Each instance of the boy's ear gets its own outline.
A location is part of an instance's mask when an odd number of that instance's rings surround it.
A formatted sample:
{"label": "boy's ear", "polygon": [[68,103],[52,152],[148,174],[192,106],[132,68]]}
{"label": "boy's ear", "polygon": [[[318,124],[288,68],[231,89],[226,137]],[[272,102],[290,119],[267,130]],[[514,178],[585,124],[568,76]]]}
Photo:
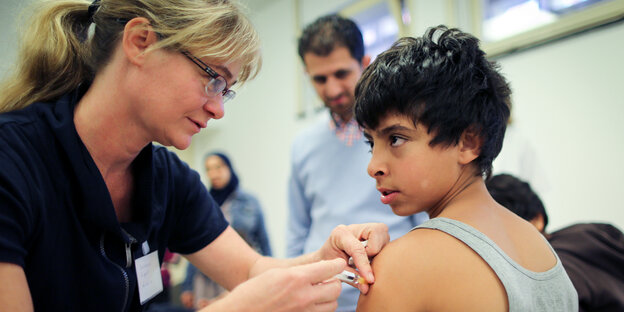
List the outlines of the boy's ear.
{"label": "boy's ear", "polygon": [[474,127],[470,127],[464,131],[460,139],[459,146],[459,160],[460,164],[465,165],[471,162],[479,156],[481,152],[481,148],[483,144],[483,140]]}
{"label": "boy's ear", "polygon": [[145,50],[150,46],[154,44],[158,41],[157,35],[152,29],[148,20],[142,17],[138,17],[132,19],[125,24],[122,40],[122,47],[125,54],[131,63],[138,65],[142,64],[145,58]]}

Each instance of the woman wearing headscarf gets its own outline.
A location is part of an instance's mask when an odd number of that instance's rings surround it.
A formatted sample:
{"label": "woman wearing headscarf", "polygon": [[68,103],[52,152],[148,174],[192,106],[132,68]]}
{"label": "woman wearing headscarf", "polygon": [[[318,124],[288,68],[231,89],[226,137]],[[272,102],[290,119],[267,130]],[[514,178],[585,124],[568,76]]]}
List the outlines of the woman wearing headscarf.
{"label": "woman wearing headscarf", "polygon": [[[225,217],[234,229],[251,247],[264,256],[272,256],[270,244],[264,223],[264,219],[262,209],[257,198],[239,187],[239,180],[229,158],[224,153],[215,152],[205,155],[204,160],[206,174],[210,182],[210,193],[221,209]],[[223,295],[228,291],[203,274],[190,263],[187,268],[186,277],[182,285],[181,301],[186,308],[201,308],[207,305],[216,298]]]}

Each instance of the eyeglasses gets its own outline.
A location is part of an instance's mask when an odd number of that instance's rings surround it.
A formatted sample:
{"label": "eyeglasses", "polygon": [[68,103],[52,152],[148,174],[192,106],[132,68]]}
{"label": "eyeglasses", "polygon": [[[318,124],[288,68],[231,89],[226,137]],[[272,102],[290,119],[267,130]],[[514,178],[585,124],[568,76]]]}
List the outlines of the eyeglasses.
{"label": "eyeglasses", "polygon": [[221,93],[224,103],[235,98],[236,92],[227,88],[227,83],[224,77],[220,75],[198,58],[193,55],[187,51],[180,52],[199,67],[211,77],[210,81],[206,84],[205,89],[206,94],[210,96],[215,96]]}

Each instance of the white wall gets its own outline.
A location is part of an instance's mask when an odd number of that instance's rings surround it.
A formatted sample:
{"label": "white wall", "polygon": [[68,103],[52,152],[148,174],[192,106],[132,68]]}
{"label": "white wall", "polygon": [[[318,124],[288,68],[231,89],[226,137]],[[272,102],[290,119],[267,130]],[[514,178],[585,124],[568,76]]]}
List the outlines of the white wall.
{"label": "white wall", "polygon": [[231,156],[233,165],[236,170],[243,188],[258,196],[265,212],[265,220],[269,229],[269,234],[275,255],[282,256],[285,250],[286,187],[289,170],[288,164],[290,144],[298,127],[295,117],[295,103],[300,72],[298,56],[295,49],[296,31],[294,15],[295,7],[292,0],[278,0],[267,3],[262,9],[253,8],[251,15],[263,41],[263,68],[258,77],[238,90],[237,98],[226,105],[226,117],[221,120],[209,122],[207,130],[193,138],[195,168],[202,169],[203,156],[206,152],[217,149],[224,151]]}
{"label": "white wall", "polygon": [[0,28],[3,32],[0,32],[0,79],[4,77],[6,73],[11,67],[15,59],[17,52],[17,48],[16,44],[17,40],[17,34],[19,14],[25,6],[33,0],[0,0]]}
{"label": "white wall", "polygon": [[[264,1],[260,7],[251,0],[248,0],[250,15],[262,38],[263,60],[263,68],[258,77],[238,90],[237,98],[226,106],[226,118],[210,122],[208,128],[193,139],[193,167],[200,171],[203,166],[203,156],[210,150],[224,150],[231,156],[233,165],[238,174],[243,188],[258,196],[263,207],[273,250],[275,256],[283,257],[286,249],[287,185],[290,169],[290,145],[296,133],[311,122],[317,116],[310,116],[306,119],[297,118],[296,104],[299,99],[304,76],[300,59],[297,53],[298,26],[301,22],[297,20],[297,4],[291,0],[280,0]],[[299,13],[300,19],[311,21],[318,16],[311,16],[310,11],[327,12],[337,7],[337,1],[300,1]]]}
{"label": "white wall", "polygon": [[514,93],[514,124],[531,139],[539,154],[549,185],[549,191],[542,196],[551,221],[550,231],[570,223],[593,220],[614,223],[624,230],[624,212],[619,193],[624,186],[624,170],[620,162],[624,157],[624,99],[620,93],[624,85],[624,61],[624,23],[618,23],[523,52],[500,58],[503,71],[511,83]]}
{"label": "white wall", "polygon": [[[569,223],[593,220],[611,222],[624,230],[624,213],[617,194],[623,186],[624,168],[618,163],[624,156],[624,101],[618,92],[622,89],[624,66],[621,57],[624,53],[624,22],[501,58],[499,61],[514,90],[514,116],[517,127],[530,138],[537,148],[549,179],[550,191],[544,198],[551,220],[550,231]],[[192,148],[182,155],[193,167],[201,171],[203,153],[216,149],[223,150],[230,154],[241,181],[242,186],[258,196],[264,207],[271,240],[276,256],[284,256],[287,210],[286,191],[289,172],[289,149],[294,135],[314,117],[302,120],[296,118],[295,109],[303,76],[300,61],[296,52],[297,28],[295,0],[279,0],[261,1],[262,6],[254,6],[254,0],[248,0],[251,9],[250,15],[263,41],[264,68],[258,77],[241,88],[236,99],[226,105],[226,118],[210,122],[208,128],[193,139]],[[0,24],[6,31],[0,35],[0,64],[11,63],[14,37],[12,27],[6,25],[14,9],[21,2],[0,0]],[[304,23],[313,19],[311,15],[324,13],[336,8],[338,2],[326,1],[298,0]],[[432,25],[447,21],[430,21]],[[435,13],[442,18],[444,14]]]}

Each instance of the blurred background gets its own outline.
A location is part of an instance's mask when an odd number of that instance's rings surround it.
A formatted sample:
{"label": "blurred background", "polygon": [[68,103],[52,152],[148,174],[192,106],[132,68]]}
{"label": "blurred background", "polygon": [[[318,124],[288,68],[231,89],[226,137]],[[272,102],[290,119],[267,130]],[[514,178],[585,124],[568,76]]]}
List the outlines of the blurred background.
{"label": "blurred background", "polygon": [[[250,16],[263,41],[264,66],[256,79],[237,89],[238,98],[226,104],[226,118],[209,122],[208,128],[194,137],[190,149],[176,152],[207,181],[203,167],[203,156],[207,151],[222,150],[231,156],[243,187],[258,197],[263,207],[274,255],[281,257],[285,254],[285,243],[290,146],[295,134],[325,111],[309,83],[297,52],[297,41],[301,28],[323,14],[338,12],[355,19],[361,27],[369,53],[373,56],[387,48],[400,36],[421,36],[429,25],[447,24],[477,35],[490,58],[498,62],[513,89],[513,143],[505,143],[501,158],[495,165],[495,172],[508,171],[530,182],[544,201],[550,219],[549,232],[571,223],[595,221],[609,222],[624,230],[624,211],[619,194],[624,186],[624,166],[618,162],[624,160],[624,98],[620,92],[624,87],[624,0],[581,1],[577,0],[440,0],[436,1],[424,0],[245,0]],[[19,12],[33,0],[0,0],[0,78],[8,71],[15,59],[17,34],[21,26]]]}

